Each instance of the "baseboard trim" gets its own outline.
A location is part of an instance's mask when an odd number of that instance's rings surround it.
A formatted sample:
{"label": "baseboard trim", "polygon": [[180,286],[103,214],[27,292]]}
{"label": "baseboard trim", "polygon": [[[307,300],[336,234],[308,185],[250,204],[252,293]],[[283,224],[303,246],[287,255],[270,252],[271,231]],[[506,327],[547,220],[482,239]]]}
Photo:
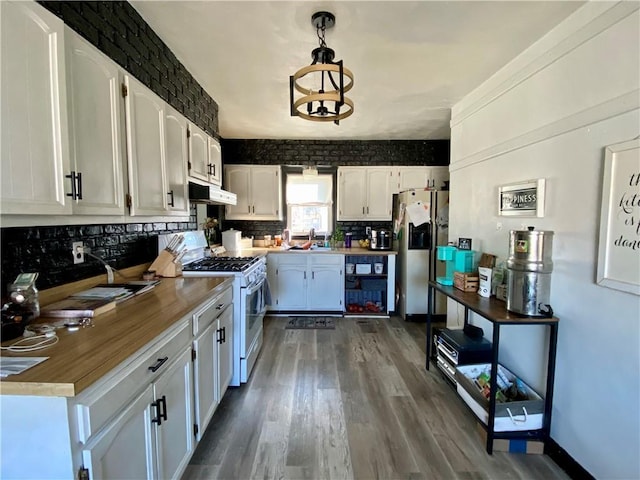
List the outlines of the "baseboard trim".
{"label": "baseboard trim", "polygon": [[544,453],[548,455],[556,464],[566,472],[569,477],[575,480],[595,480],[595,478],[564,450],[560,445],[551,438],[549,438],[546,443]]}

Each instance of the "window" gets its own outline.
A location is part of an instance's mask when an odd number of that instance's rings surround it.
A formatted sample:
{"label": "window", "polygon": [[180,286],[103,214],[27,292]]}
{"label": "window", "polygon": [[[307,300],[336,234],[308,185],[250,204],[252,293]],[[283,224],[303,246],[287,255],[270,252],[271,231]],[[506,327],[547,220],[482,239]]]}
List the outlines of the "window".
{"label": "window", "polygon": [[314,176],[304,176],[300,174],[288,174],[286,182],[287,226],[293,235],[301,236],[308,235],[310,229],[314,228],[317,235],[331,234],[332,221],[332,190],[333,180],[332,175],[323,174]]}

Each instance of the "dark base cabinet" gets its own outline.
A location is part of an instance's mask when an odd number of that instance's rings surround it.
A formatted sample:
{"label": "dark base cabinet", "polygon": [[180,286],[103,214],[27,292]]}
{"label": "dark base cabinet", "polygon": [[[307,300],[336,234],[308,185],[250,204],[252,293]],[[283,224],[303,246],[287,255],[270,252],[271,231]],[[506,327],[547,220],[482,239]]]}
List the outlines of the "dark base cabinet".
{"label": "dark base cabinet", "polygon": [[[482,427],[486,430],[486,450],[490,455],[493,451],[494,439],[527,440],[539,440],[546,443],[550,440],[550,429],[554,382],[558,327],[559,319],[555,317],[545,318],[524,317],[508,312],[505,303],[494,298],[484,298],[473,292],[465,292],[450,286],[445,286],[432,281],[428,288],[428,311],[427,322],[426,367],[428,371],[432,360],[431,331],[435,292],[440,292],[464,306],[465,310],[464,322],[465,328],[469,322],[469,312],[471,311],[491,322],[493,326],[492,345],[490,364],[489,397],[486,409],[486,418],[482,418],[466,398],[465,401]],[[496,423],[496,397],[498,390],[498,365],[501,327],[506,325],[540,325],[549,329],[546,387],[543,397],[542,417],[541,426],[533,430],[495,431]],[[462,373],[456,368],[456,379]]]}

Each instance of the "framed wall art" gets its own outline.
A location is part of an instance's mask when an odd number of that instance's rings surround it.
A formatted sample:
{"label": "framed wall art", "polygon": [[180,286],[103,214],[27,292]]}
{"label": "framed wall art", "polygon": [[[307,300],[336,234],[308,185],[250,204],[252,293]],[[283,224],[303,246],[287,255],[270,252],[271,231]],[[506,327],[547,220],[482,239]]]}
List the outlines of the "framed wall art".
{"label": "framed wall art", "polygon": [[499,204],[498,215],[503,216],[519,216],[544,217],[545,178],[515,184],[500,186],[498,200]]}
{"label": "framed wall art", "polygon": [[597,283],[603,286],[635,294],[640,296],[640,140],[638,139],[605,147],[605,151],[598,254]]}

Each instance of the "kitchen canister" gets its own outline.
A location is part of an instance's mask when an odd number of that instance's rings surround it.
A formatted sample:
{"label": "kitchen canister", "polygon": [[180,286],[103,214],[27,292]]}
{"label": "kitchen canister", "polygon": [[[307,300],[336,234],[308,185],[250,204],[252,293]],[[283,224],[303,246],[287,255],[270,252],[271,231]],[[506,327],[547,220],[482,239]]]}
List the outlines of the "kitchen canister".
{"label": "kitchen canister", "polygon": [[553,231],[537,231],[532,227],[528,227],[528,230],[512,230],[510,234],[509,255],[507,262],[508,289],[507,298],[507,310],[514,313],[531,317],[553,317],[553,310],[550,305],[551,274],[553,269],[552,255]]}
{"label": "kitchen canister", "polygon": [[227,250],[234,251],[241,250],[241,231],[231,229],[226,231],[222,232],[222,243],[223,247]]}

